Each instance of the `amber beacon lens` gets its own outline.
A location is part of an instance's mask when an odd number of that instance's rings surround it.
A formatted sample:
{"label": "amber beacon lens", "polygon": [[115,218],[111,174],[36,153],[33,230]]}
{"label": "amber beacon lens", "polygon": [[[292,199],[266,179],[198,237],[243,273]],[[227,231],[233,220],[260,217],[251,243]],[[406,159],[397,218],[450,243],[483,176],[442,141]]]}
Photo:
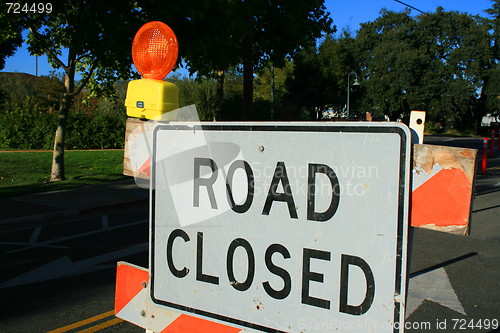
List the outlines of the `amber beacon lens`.
{"label": "amber beacon lens", "polygon": [[134,64],[143,78],[148,79],[155,79],[162,80],[168,75],[176,63],[178,54],[178,44],[177,39],[172,29],[164,23],[157,21],[153,21],[142,26],[134,37],[132,48],[132,56]]}

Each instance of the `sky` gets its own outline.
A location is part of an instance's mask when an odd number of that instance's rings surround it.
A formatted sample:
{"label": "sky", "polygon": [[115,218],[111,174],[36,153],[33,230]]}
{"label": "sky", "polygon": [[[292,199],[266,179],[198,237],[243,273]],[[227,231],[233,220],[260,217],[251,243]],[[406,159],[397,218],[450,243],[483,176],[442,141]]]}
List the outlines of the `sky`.
{"label": "sky", "polygon": [[[339,31],[346,28],[354,32],[359,29],[359,24],[375,20],[380,14],[380,10],[384,8],[395,11],[403,11],[405,6],[393,0],[326,0],[326,5],[327,9],[330,13],[334,23]],[[441,6],[447,11],[456,11],[468,13],[475,15],[487,16],[484,10],[491,8],[492,0],[400,0],[403,2],[425,12],[434,12],[437,7]],[[22,72],[34,75],[36,74],[36,61],[35,57],[30,55],[24,43],[17,51],[15,55],[6,59],[6,65],[2,72]],[[38,75],[49,75],[53,70],[48,63],[45,56],[38,57]],[[413,10],[411,14],[420,14]]]}
{"label": "sky", "polygon": [[[385,8],[394,11],[401,11],[405,10],[405,6],[393,0],[326,0],[326,5],[331,14],[333,20],[339,31],[345,28],[349,28],[352,32],[358,30],[360,23],[364,23],[375,20],[380,14],[381,9]],[[401,0],[401,1],[418,9],[424,12],[434,12],[439,6],[443,7],[445,11],[455,11],[469,13],[473,15],[480,15],[486,18],[487,14],[483,12],[492,6],[492,1],[488,0]],[[417,15],[421,13],[412,10],[412,14]]]}

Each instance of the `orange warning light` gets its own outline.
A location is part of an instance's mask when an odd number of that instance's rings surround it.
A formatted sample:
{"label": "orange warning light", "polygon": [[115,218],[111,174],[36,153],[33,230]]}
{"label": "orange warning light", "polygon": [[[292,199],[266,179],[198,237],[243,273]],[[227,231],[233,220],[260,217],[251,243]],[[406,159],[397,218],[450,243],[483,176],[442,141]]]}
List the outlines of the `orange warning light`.
{"label": "orange warning light", "polygon": [[134,64],[141,75],[143,79],[153,79],[162,80],[168,75],[176,63],[178,55],[178,44],[177,39],[172,29],[167,25],[162,22],[157,21],[153,21],[142,26],[136,34],[133,41],[132,50],[132,56]]}

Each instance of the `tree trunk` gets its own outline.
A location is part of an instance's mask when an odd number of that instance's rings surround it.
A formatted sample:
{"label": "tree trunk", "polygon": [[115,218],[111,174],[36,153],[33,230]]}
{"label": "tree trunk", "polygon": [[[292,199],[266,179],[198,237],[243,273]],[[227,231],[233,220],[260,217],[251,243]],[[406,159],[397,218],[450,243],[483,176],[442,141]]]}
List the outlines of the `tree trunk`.
{"label": "tree trunk", "polygon": [[271,82],[271,102],[270,119],[273,120],[274,120],[274,112],[275,114],[274,105],[275,86],[275,75],[274,66],[271,62],[270,68]]}
{"label": "tree trunk", "polygon": [[59,112],[56,132],[54,142],[53,154],[52,163],[51,174],[50,181],[56,181],[65,180],[64,155],[65,139],[67,118],[70,105],[71,101],[71,95],[65,93],[62,99]]}
{"label": "tree trunk", "polygon": [[216,102],[216,115],[214,120],[221,120],[222,112],[222,107],[224,95],[224,87],[225,75],[225,71],[222,70],[217,72],[217,81]]}
{"label": "tree trunk", "polygon": [[68,56],[68,64],[66,68],[65,83],[64,81],[65,87],[59,110],[58,120],[54,143],[51,172],[50,181],[56,181],[65,180],[65,169],[64,156],[66,129],[67,119],[75,88],[74,83],[76,67],[76,55],[70,48]]}
{"label": "tree trunk", "polygon": [[249,32],[249,34],[244,38],[243,59],[243,112],[244,120],[248,121],[253,119],[253,32]]}

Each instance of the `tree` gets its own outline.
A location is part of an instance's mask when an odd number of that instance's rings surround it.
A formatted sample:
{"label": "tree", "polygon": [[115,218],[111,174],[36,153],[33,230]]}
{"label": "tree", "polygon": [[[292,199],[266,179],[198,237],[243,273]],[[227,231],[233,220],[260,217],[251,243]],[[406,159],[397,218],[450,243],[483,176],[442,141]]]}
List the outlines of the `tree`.
{"label": "tree", "polygon": [[179,62],[181,66],[185,64],[188,70],[202,82],[205,78],[217,80],[217,91],[215,105],[216,111],[214,118],[219,119],[221,115],[221,108],[224,95],[224,85],[227,71],[238,64],[238,50],[235,46],[238,24],[232,16],[237,12],[236,7],[238,1],[215,0],[211,1],[199,0],[186,0],[181,4],[171,3],[167,6],[162,2],[151,0],[138,0],[138,5],[145,20],[161,20],[170,26],[176,34],[180,46],[179,55],[183,61]]}
{"label": "tree", "polygon": [[[300,55],[294,59],[294,70],[287,82],[289,93],[287,99],[293,101],[297,107],[309,115],[309,119],[314,120],[318,119],[318,112],[328,108],[339,111],[346,107],[348,74],[352,72],[360,74],[359,60],[354,45],[354,39],[349,30],[344,30],[338,35],[327,35],[319,46],[305,50]],[[351,102],[358,102],[359,89],[352,90]],[[354,83],[351,76],[350,84]],[[354,106],[358,103],[350,103]]]}
{"label": "tree", "polygon": [[428,110],[430,120],[447,123],[452,127],[464,127],[477,122],[485,111],[479,106],[482,91],[487,78],[485,70],[491,57],[488,29],[479,18],[468,14],[455,12],[447,12],[439,7],[435,13],[421,15],[415,18],[411,17],[409,11],[397,13],[384,10],[374,22],[363,24],[356,38],[367,88],[363,97],[365,106],[371,105],[376,108],[388,112],[392,120],[400,114],[415,109]]}
{"label": "tree", "polygon": [[359,59],[356,53],[354,39],[349,30],[345,30],[337,37],[331,36],[327,36],[320,46],[318,55],[320,63],[319,67],[324,78],[329,83],[321,91],[324,96],[325,105],[340,110],[346,105],[348,82],[350,86],[349,89],[352,90],[350,99],[351,109],[355,110],[359,100],[359,92],[360,88],[353,89],[352,85],[354,76],[352,76],[349,82],[348,77],[352,71],[358,75],[361,74],[360,70]]}
{"label": "tree", "polygon": [[316,119],[315,110],[320,107],[325,105],[326,101],[322,92],[324,87],[330,87],[329,82],[322,76],[321,65],[319,61],[317,48],[315,46],[303,49],[301,53],[294,57],[293,64],[293,74],[287,78],[286,82],[287,94],[285,106],[287,110],[286,114],[279,117],[285,120],[300,119],[302,112],[306,113],[309,119]]}
{"label": "tree", "polygon": [[435,97],[430,109],[438,110],[451,126],[462,128],[470,127],[477,129],[485,112],[485,88],[488,84],[490,76],[488,72],[491,67],[492,54],[491,41],[488,27],[480,17],[452,11],[448,13],[439,7],[435,13],[419,17],[417,35],[422,44],[426,45],[428,57],[432,57],[432,68],[440,77],[440,82],[435,78],[436,83],[433,88],[439,95]]}
{"label": "tree", "polygon": [[271,63],[262,70],[260,72],[255,81],[255,100],[269,103],[269,115],[268,119],[275,119],[277,107],[280,105],[284,97],[287,93],[286,82],[287,78],[292,75],[293,69],[293,62],[287,62],[283,68],[277,68]]}
{"label": "tree", "polygon": [[484,83],[485,88],[481,95],[481,106],[493,114],[498,114],[500,107],[500,0],[493,0],[492,7],[485,12],[491,17],[486,19],[485,18],[485,23],[492,31],[491,38],[492,56],[491,61],[486,65],[485,85]]}
{"label": "tree", "polygon": [[365,90],[363,98],[363,104],[366,111],[377,111],[387,114],[392,119],[396,119],[400,114],[410,111],[408,96],[414,87],[419,86],[419,78],[427,68],[426,59],[421,57],[421,48],[414,34],[416,22],[410,15],[409,11],[399,12],[399,13],[383,10],[380,17],[374,21],[362,24],[356,39],[356,45],[360,59],[360,64]]}
{"label": "tree", "polygon": [[191,72],[219,79],[219,90],[223,87],[224,73],[231,68],[243,64],[243,74],[244,118],[248,120],[252,119],[253,89],[254,73],[264,68],[268,63],[272,63],[277,67],[283,67],[287,56],[291,56],[305,46],[314,44],[316,39],[322,35],[333,31],[332,21],[324,5],[324,0],[291,0],[287,1],[271,0],[214,0],[209,2],[201,0],[187,0],[181,9],[150,0],[140,0],[139,4],[148,17],[155,17],[168,23],[177,32],[181,47],[181,52]]}
{"label": "tree", "polygon": [[[130,51],[132,38],[141,24],[139,10],[135,5],[135,1],[129,0],[117,2],[90,2],[82,0],[58,0],[52,2],[53,11],[49,13],[37,13],[24,16],[14,24],[16,29],[23,28],[29,29],[28,48],[32,55],[46,55],[53,68],[64,70],[64,86],[59,110],[57,127],[55,136],[51,178],[52,182],[65,179],[64,160],[64,154],[67,120],[73,97],[77,95],[85,88],[93,95],[103,94],[112,91],[112,83],[119,78],[127,78],[131,76],[131,58]],[[75,79],[77,72],[83,77],[77,83]],[[63,60],[63,50],[67,52]]]}
{"label": "tree", "polygon": [[8,12],[8,8],[6,3],[2,3],[0,6],[1,10],[0,15],[0,22],[3,22],[0,26],[0,70],[5,67],[5,59],[13,55],[17,49],[17,48],[21,46],[23,41],[22,38],[22,29],[19,23],[19,18],[13,14]]}
{"label": "tree", "polygon": [[493,3],[491,8],[487,9],[486,12],[491,18],[484,20],[493,31],[492,34],[493,45],[493,56],[496,61],[500,61],[500,0],[492,0]]}
{"label": "tree", "polygon": [[243,94],[245,119],[252,120],[253,90],[253,80],[254,72],[264,68],[270,62],[277,67],[283,67],[286,56],[293,56],[304,47],[313,45],[315,41],[325,33],[333,33],[332,21],[324,5],[324,1],[316,0],[271,1],[243,1],[239,10],[240,15],[236,18],[242,23],[242,58],[244,77],[244,89]]}

